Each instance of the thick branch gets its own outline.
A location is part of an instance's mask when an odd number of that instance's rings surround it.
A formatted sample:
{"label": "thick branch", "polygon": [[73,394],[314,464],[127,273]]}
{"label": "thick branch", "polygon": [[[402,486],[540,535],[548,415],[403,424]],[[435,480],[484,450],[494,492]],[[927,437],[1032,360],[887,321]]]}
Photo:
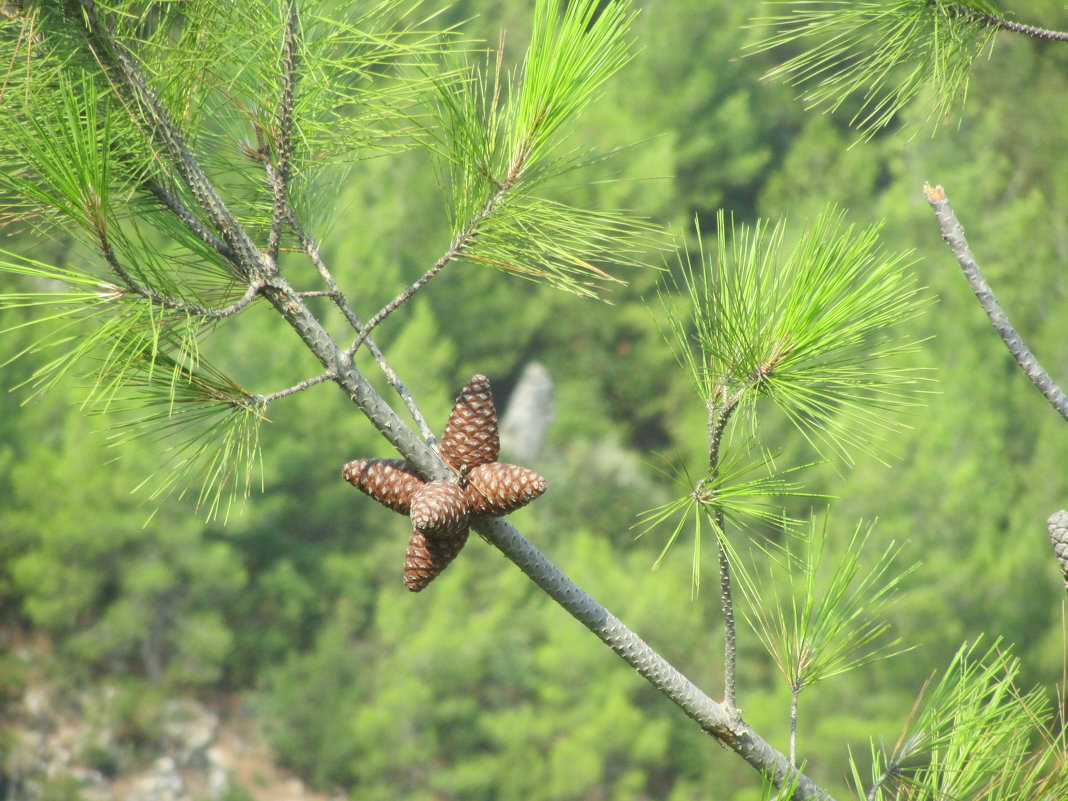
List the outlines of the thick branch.
{"label": "thick branch", "polygon": [[994,327],[1017,363],[1036,387],[1057,411],[1068,421],[1068,397],[1041,365],[1012,326],[979,268],[968,246],[961,226],[942,187],[924,186],[925,196],[933,209],[944,239],[950,247],[971,287]]}
{"label": "thick branch", "polygon": [[794,795],[795,799],[827,799],[832,798],[808,778],[792,769],[786,756],[774,749],[731,710],[709,697],[617,618],[568,578],[506,520],[495,518],[476,521],[474,528],[519,567],[525,574],[570,614],[608,645],[635,670],[680,708],[706,732],[737,753],[751,765],[779,786],[787,777],[798,775],[798,788]]}

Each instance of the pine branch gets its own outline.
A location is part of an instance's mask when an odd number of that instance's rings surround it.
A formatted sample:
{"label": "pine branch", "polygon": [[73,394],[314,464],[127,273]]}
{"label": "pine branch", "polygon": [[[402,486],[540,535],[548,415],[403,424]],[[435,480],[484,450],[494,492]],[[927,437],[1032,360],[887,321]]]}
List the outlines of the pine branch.
{"label": "pine branch", "polygon": [[164,149],[170,163],[179,173],[203,211],[233,254],[231,261],[239,275],[250,279],[269,270],[251,238],[230,211],[186,144],[184,133],[172,121],[169,114],[147,82],[133,54],[111,34],[105,21],[99,18],[94,0],[80,0],[86,26],[85,34],[91,48],[101,64],[113,78],[115,91],[131,105],[130,112],[136,115],[153,140]]}
{"label": "pine branch", "polygon": [[410,299],[451,261],[457,257],[455,247],[450,247],[449,251],[444,255],[418,279],[410,285],[382,308],[369,320],[367,324],[358,329],[359,333],[346,352],[351,358],[359,348],[365,342],[372,331],[390,314]]}
{"label": "pine branch", "polygon": [[963,230],[942,187],[924,186],[924,193],[934,212],[943,238],[949,246],[971,287],[998,334],[1019,366],[1045,398],[1068,421],[1068,397],[1041,365],[1010,322],[975,260],[965,239]]}
{"label": "pine branch", "polygon": [[[705,730],[778,785],[790,780],[798,781],[795,799],[831,799],[825,791],[790,766],[787,758],[721,704],[711,699],[643,640],[559,570],[509,523],[498,517],[476,521],[474,528],[533,580],[545,592],[610,647]],[[321,324],[279,276],[271,276],[264,292],[322,364],[335,372],[334,379],[384,437],[408,460],[425,480],[449,480],[454,474],[431,446],[413,434],[328,335]]]}
{"label": "pine branch", "polygon": [[[730,565],[727,553],[722,539],[725,534],[723,509],[717,505],[714,511],[714,519],[716,526],[718,558],[720,577],[720,591],[724,628],[724,704],[732,714],[737,715],[736,680],[737,638]],[[741,394],[737,393],[727,400],[722,392],[708,403],[708,418],[709,476],[714,479],[719,474],[722,437],[728,422],[737,408]],[[790,765],[794,763],[791,755]]]}
{"label": "pine branch", "polygon": [[[90,0],[81,0],[89,26],[88,35],[119,73],[127,89],[145,113],[145,122],[154,138],[163,145],[206,214],[222,235],[222,239],[234,254],[233,262],[241,274],[256,275],[265,295],[277,308],[281,305],[289,306],[283,315],[305,338],[306,344],[332,342],[329,336],[310,312],[299,296],[277,272],[277,266],[265,265],[251,238],[233,216],[185,143],[183,133],[171,121],[169,116],[147,84],[132,55],[121,44],[108,34],[95,14],[95,3]],[[411,399],[410,394],[379,353],[376,357],[385,374],[409,407],[423,431],[429,433],[429,428]],[[329,373],[336,368],[336,356],[340,356],[351,367],[351,357],[344,354],[330,354],[324,350],[317,352]],[[281,196],[283,211],[295,225],[295,217],[287,201]],[[349,309],[350,322],[357,320]],[[331,290],[336,289],[336,284],[330,278]],[[338,289],[337,300],[344,299]],[[266,281],[262,277],[265,273],[270,280]],[[280,175],[275,182],[282,184]]]}
{"label": "pine branch", "polygon": [[[221,308],[213,308],[167,296],[137,281],[122,264],[112,247],[102,224],[96,232],[101,253],[109,266],[125,287],[125,291],[129,291],[165,309],[191,315],[221,319],[233,316],[248,306],[258,295],[262,285],[256,282],[251,283],[241,298],[229,305]],[[115,287],[121,292],[123,288]]]}
{"label": "pine branch", "polygon": [[293,137],[293,110],[295,99],[295,88],[297,80],[297,39],[299,32],[299,21],[295,0],[289,0],[281,67],[282,91],[277,113],[278,129],[276,137],[277,161],[272,178],[269,182],[273,196],[272,220],[268,241],[267,253],[272,262],[277,263],[282,225],[288,215],[287,191],[291,173],[294,146]]}
{"label": "pine branch", "polygon": [[787,3],[790,13],[753,21],[772,30],[766,38],[747,47],[753,54],[785,46],[795,50],[800,43],[801,51],[767,73],[766,77],[781,78],[794,85],[807,86],[803,98],[810,107],[821,106],[831,112],[844,106],[853,109],[849,123],[859,129],[865,139],[889,124],[897,114],[924,91],[934,90],[934,101],[928,104],[928,118],[941,124],[955,107],[963,105],[974,65],[992,43],[998,28],[977,19],[991,8],[982,0],[971,0],[971,6],[939,0],[886,0],[882,2],[847,3],[834,0],[802,0]]}
{"label": "pine branch", "polygon": [[290,387],[267,395],[254,397],[254,401],[265,408],[273,401],[292,395],[310,388],[326,381],[332,380],[335,376],[330,372],[325,372],[315,377],[304,380]]}
{"label": "pine branch", "polygon": [[462,257],[477,237],[482,223],[492,216],[502,205],[508,192],[512,189],[521,174],[526,158],[517,153],[507,176],[502,182],[493,181],[497,188],[491,195],[482,208],[472,216],[454,238],[447,251],[418,279],[399,294],[371,318],[348,349],[347,353],[352,357],[373,329],[379,325],[386,317],[410,299],[450,262]]}
{"label": "pine branch", "polygon": [[985,12],[956,3],[947,3],[946,9],[964,17],[970,18],[988,26],[1007,31],[1022,34],[1040,40],[1068,41],[1068,32],[1057,31],[1011,21],[989,12]]}
{"label": "pine branch", "polygon": [[175,215],[192,232],[200,239],[229,261],[233,261],[235,257],[233,249],[206,227],[181,201],[175,194],[154,179],[146,182],[145,187],[158,199],[161,204]]}
{"label": "pine branch", "polygon": [[832,797],[810,779],[790,766],[788,758],[770,745],[733,711],[709,697],[636,634],[565,575],[503,518],[477,520],[473,527],[493,545],[499,549],[545,592],[614,651],[636,671],[679,707],[707,733],[732,750],[778,786],[796,779],[797,787],[793,799],[818,799],[832,801]]}
{"label": "pine branch", "polygon": [[[298,239],[304,252],[316,268],[328,288],[327,295],[332,298],[353,329],[362,332],[366,329],[361,323],[322,257],[317,243],[306,231],[292,208],[287,201],[286,210],[288,222]],[[364,340],[370,353],[381,371],[408,409],[426,442],[434,443],[435,437],[410,392],[393,369],[375,342],[365,336]],[[351,362],[355,350],[351,348],[344,355]],[[300,293],[303,298],[309,293]]]}
{"label": "pine branch", "polygon": [[737,640],[730,566],[726,550],[722,541],[723,534],[723,512],[717,508],[716,513],[716,521],[719,526],[717,537],[718,554],[721,588],[721,606],[724,624],[724,705],[732,715],[737,715],[736,692],[736,676]]}
{"label": "pine branch", "polygon": [[791,766],[796,766],[796,740],[798,720],[798,703],[800,688],[795,686],[791,687],[790,716],[789,753],[789,759]]}
{"label": "pine branch", "polygon": [[[82,0],[91,46],[116,80],[116,90],[131,103],[133,112],[143,115],[145,128],[187,185],[221,240],[233,251],[232,263],[241,276],[262,283],[262,294],[293,329],[324,368],[323,376],[331,377],[384,437],[428,480],[448,479],[453,474],[432,447],[408,428],[353,363],[351,354],[340,349],[297,291],[259,253],[247,231],[235,219],[187,146],[182,131],[175,125],[146,82],[132,54],[112,36],[98,18],[93,0]],[[505,520],[494,518],[478,521],[476,529],[528,575],[541,588],[681,708],[707,732],[734,751],[777,785],[796,782],[795,799],[830,798],[823,790],[791,767],[787,758],[770,745],[731,711],[706,695],[618,619],[569,579]]]}

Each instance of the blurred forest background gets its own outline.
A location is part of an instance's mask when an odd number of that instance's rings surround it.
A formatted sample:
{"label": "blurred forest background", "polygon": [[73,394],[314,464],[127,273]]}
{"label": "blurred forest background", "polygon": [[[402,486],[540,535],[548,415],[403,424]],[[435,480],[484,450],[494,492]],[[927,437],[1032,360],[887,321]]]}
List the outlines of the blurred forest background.
{"label": "blurred forest background", "polygon": [[[148,440],[110,445],[102,420],[83,414],[76,381],[30,403],[17,387],[36,367],[31,353],[0,370],[0,697],[9,711],[38,682],[77,705],[84,687],[112,687],[111,727],[132,740],[150,736],[155,713],[169,698],[190,697],[251,711],[278,760],[314,787],[365,801],[755,798],[760,789],[749,768],[710,740],[491,548],[477,542],[423,595],[408,594],[400,581],[406,523],[341,481],[340,465],[358,456],[391,455],[370,424],[329,384],[276,403],[261,436],[264,487],[224,521],[205,522],[188,499],[155,504],[136,489],[159,454]],[[920,190],[925,181],[945,185],[981,266],[1018,329],[1055,378],[1068,381],[1068,48],[1004,34],[974,77],[964,114],[932,132],[920,101],[893,128],[861,143],[842,117],[806,112],[793,89],[760,78],[788,53],[742,57],[756,4],[714,0],[645,0],[636,27],[642,50],[581,122],[577,142],[604,150],[631,145],[568,190],[588,207],[633,209],[694,242],[693,217],[710,233],[721,207],[743,222],[784,216],[798,228],[830,202],[860,226],[884,220],[883,242],[890,250],[915,250],[918,278],[934,301],[912,324],[923,343],[916,360],[936,378],[885,458],[810,467],[801,477],[808,489],[831,495],[830,543],[844,545],[859,519],[877,520],[870,547],[905,541],[902,563],[919,562],[894,609],[894,632],[915,650],[821,684],[802,699],[798,749],[808,774],[841,793],[847,748],[866,752],[871,737],[894,741],[922,683],[968,639],[1003,637],[1024,660],[1026,684],[1057,685],[1063,671],[1062,586],[1045,532],[1045,519],[1068,499],[1064,423],[1014,365],[961,275]],[[704,411],[662,338],[654,316],[658,274],[635,269],[606,305],[465,265],[453,265],[377,331],[378,341],[439,432],[458,389],[476,371],[491,377],[502,410],[522,370],[533,360],[545,365],[555,385],[555,416],[541,452],[526,464],[548,478],[550,491],[514,521],[550,558],[714,696],[721,691],[721,634],[713,559],[699,596],[691,600],[689,543],[681,543],[653,573],[663,534],[635,538],[635,515],[677,493],[660,468],[701,461],[705,446]],[[355,163],[322,240],[340,281],[363,311],[376,309],[424,271],[449,244],[441,194],[426,155],[417,151]],[[275,338],[265,323],[209,345],[217,359],[252,386],[286,386],[315,371],[296,337]],[[787,744],[789,693],[751,631],[740,632],[739,703],[747,720],[781,750]],[[508,48],[525,48],[531,19],[527,3],[458,2],[447,17],[491,43],[506,28]],[[58,264],[83,257],[70,242],[11,235],[1,247]],[[1030,23],[1068,29],[1068,8],[1059,0],[1032,0],[1009,9]],[[782,421],[780,443],[786,462],[814,458],[795,430]],[[19,329],[0,336],[0,363],[29,345],[33,334]],[[14,754],[13,735],[0,735],[0,753]]]}

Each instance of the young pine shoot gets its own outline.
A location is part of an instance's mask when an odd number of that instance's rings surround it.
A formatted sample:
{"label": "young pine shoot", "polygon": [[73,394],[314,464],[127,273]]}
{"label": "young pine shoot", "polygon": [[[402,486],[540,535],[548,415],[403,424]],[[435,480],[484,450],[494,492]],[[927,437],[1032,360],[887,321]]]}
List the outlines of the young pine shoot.
{"label": "young pine shoot", "polygon": [[707,466],[685,497],[643,515],[645,530],[669,520],[678,521],[667,545],[676,541],[692,511],[697,532],[694,575],[699,556],[701,523],[707,521],[718,536],[718,555],[725,634],[725,704],[734,709],[734,663],[736,651],[729,545],[723,533],[730,499],[760,493],[802,495],[795,486],[785,486],[766,445],[748,438],[741,451],[760,450],[769,479],[739,481],[738,457],[723,452],[741,410],[756,433],[758,401],[769,399],[819,453],[831,452],[851,464],[855,450],[873,451],[880,436],[901,426],[894,413],[912,403],[910,395],[917,380],[916,371],[898,366],[898,358],[916,346],[899,328],[920,310],[921,298],[909,272],[907,255],[885,253],[878,244],[878,228],[857,229],[845,223],[842,211],[826,209],[789,245],[785,225],[759,222],[754,226],[728,224],[722,211],[718,216],[715,252],[698,249],[698,265],[685,253],[672,284],[660,289],[665,335],[706,410]]}
{"label": "young pine shoot", "polygon": [[612,283],[625,283],[597,265],[639,266],[650,249],[662,248],[663,237],[653,226],[622,211],[585,209],[552,199],[545,191],[546,182],[598,159],[561,148],[564,136],[579,114],[597,97],[604,83],[631,59],[633,39],[630,26],[635,13],[625,1],[606,4],[583,0],[562,5],[552,0],[537,0],[534,13],[534,34],[521,64],[512,71],[505,66],[504,40],[482,67],[464,63],[465,82],[441,84],[434,117],[427,132],[438,160],[439,175],[446,197],[454,242],[434,270],[452,260],[461,259],[585,296],[596,297]]}
{"label": "young pine shoot", "polygon": [[920,370],[900,366],[900,357],[915,350],[916,344],[901,327],[920,312],[923,301],[910,271],[908,254],[885,252],[878,242],[878,226],[857,229],[845,222],[843,211],[828,207],[788,245],[786,225],[762,221],[753,226],[729,224],[722,212],[718,215],[715,253],[699,249],[700,264],[695,265],[688,254],[682,259],[676,279],[659,293],[667,322],[666,337],[708,411],[711,471],[729,421],[737,411],[748,411],[755,427],[757,401],[768,398],[822,456],[834,455],[851,465],[856,451],[874,452],[882,438],[902,428],[897,413],[914,404]]}
{"label": "young pine shoot", "polygon": [[[802,523],[787,516],[782,507],[782,499],[790,497],[825,497],[812,493],[804,492],[800,483],[792,480],[792,474],[811,465],[805,465],[779,470],[770,470],[766,460],[752,458],[747,451],[731,452],[724,456],[715,474],[698,479],[684,466],[672,469],[668,475],[676,485],[689,490],[685,495],[641,513],[634,527],[640,529],[638,537],[663,526],[671,526],[671,531],[653,566],[654,570],[659,568],[673,546],[685,530],[693,531],[692,568],[692,595],[696,598],[700,588],[703,532],[707,530],[718,540],[725,535],[723,527],[728,520],[736,529],[759,536],[769,531],[791,530]],[[774,549],[774,543],[768,540],[767,547]]]}
{"label": "young pine shoot", "polygon": [[832,566],[826,558],[827,528],[825,517],[822,523],[812,520],[808,534],[793,543],[801,542],[800,554],[788,545],[786,560],[761,559],[763,567],[747,568],[737,554],[732,554],[732,567],[747,603],[745,616],[790,688],[790,760],[795,765],[799,696],[804,689],[820,681],[901,652],[899,641],[885,637],[890,625],[883,618],[893,602],[896,589],[909,570],[891,571],[900,548],[891,543],[866,570],[861,563],[872,528],[859,525]]}

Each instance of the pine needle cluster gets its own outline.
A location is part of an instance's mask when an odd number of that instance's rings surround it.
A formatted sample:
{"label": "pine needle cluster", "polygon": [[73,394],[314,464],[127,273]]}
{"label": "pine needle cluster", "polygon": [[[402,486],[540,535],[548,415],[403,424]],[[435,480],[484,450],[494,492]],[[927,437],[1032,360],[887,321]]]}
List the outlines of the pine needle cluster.
{"label": "pine needle cluster", "polygon": [[846,223],[844,212],[830,207],[816,218],[789,244],[786,224],[733,225],[722,213],[718,217],[715,253],[700,249],[698,265],[686,253],[676,276],[661,293],[667,339],[710,414],[725,422],[737,410],[752,412],[759,399],[769,399],[820,453],[835,455],[851,464],[856,450],[873,452],[882,438],[903,425],[897,413],[914,402],[921,374],[916,368],[900,367],[900,357],[917,347],[901,325],[921,311],[925,300],[910,271],[909,254],[887,252],[879,243],[877,225],[859,229]]}
{"label": "pine needle cluster", "polygon": [[[332,3],[303,3],[299,22],[289,4],[259,0],[244,2],[153,3],[113,0],[106,2],[29,4],[0,18],[0,61],[7,65],[0,88],[0,224],[75,239],[74,264],[58,267],[3,253],[0,270],[23,277],[41,290],[5,294],[0,307],[35,310],[28,324],[43,331],[31,349],[54,352],[27,382],[36,391],[44,391],[72,372],[86,385],[86,406],[115,416],[118,440],[147,435],[162,442],[154,495],[197,487],[198,505],[211,516],[248,490],[257,459],[262,403],[201,354],[202,340],[251,303],[255,294],[199,205],[193,187],[179,179],[171,156],[159,143],[159,136],[181,137],[190,154],[227,188],[226,202],[252,235],[268,246],[276,198],[264,176],[264,162],[286,162],[294,205],[334,179],[333,167],[363,156],[412,146],[410,114],[432,86],[421,67],[441,52],[449,36],[397,1],[343,13]],[[143,97],[124,95],[93,30],[120,46],[145,80]],[[145,96],[158,103],[155,122],[146,123]],[[296,64],[304,80],[296,87]]]}
{"label": "pine needle cluster", "polygon": [[766,76],[804,87],[802,98],[807,105],[830,111],[846,108],[851,124],[868,137],[888,125],[909,102],[923,93],[930,93],[929,118],[940,124],[965,100],[973,66],[991,46],[998,29],[991,23],[996,9],[984,0],[890,0],[886,2],[844,2],[840,0],[774,3],[788,13],[754,19],[754,26],[770,29],[768,35],[750,48],[753,53],[798,47],[802,50],[768,72]]}
{"label": "pine needle cluster", "polygon": [[1025,692],[1017,686],[1021,668],[1019,660],[997,642],[984,651],[977,642],[961,646],[938,682],[933,678],[925,684],[896,743],[888,753],[873,740],[871,752],[871,781],[865,781],[855,758],[851,756],[852,780],[857,788],[870,787],[866,798],[878,801],[900,798],[953,798],[1001,801],[1068,798],[1068,752],[1063,715],[1054,711],[1046,692],[1040,686]]}
{"label": "pine needle cluster", "polygon": [[592,155],[560,147],[580,112],[597,98],[604,84],[630,60],[633,48],[630,25],[635,13],[626,3],[602,4],[584,1],[569,3],[560,11],[557,2],[537,2],[534,15],[534,34],[522,62],[510,70],[503,38],[499,49],[480,64],[465,60],[457,67],[464,80],[438,83],[437,105],[430,130],[454,235],[454,247],[449,255],[585,296],[598,297],[613,284],[626,283],[607,270],[616,265],[634,266],[664,244],[664,237],[653,226],[624,211],[580,208],[551,198],[545,191],[545,184],[606,155]]}
{"label": "pine needle cluster", "polygon": [[[302,252],[323,282],[308,294],[331,297],[356,333],[349,358],[387,314],[422,286],[418,282],[363,324],[326,265],[309,229],[322,227],[349,167],[361,159],[427,146],[439,160],[454,237],[448,252],[423,280],[451,261],[465,260],[591,296],[618,280],[603,267],[638,263],[646,248],[662,242],[652,226],[625,213],[572,207],[543,193],[546,182],[593,159],[562,146],[575,119],[631,56],[633,10],[625,3],[538,1],[527,55],[513,71],[497,60],[487,72],[471,66],[472,45],[418,4],[400,0],[363,4],[270,0],[145,3],[140,0],[79,0],[12,5],[0,22],[0,220],[7,229],[74,240],[71,262],[58,267],[7,254],[0,258],[0,270],[30,281],[36,288],[4,295],[0,307],[38,310],[32,324],[43,333],[31,348],[56,353],[27,382],[41,392],[72,372],[86,381],[86,405],[117,415],[123,438],[143,431],[164,440],[160,485],[171,490],[198,485],[202,507],[218,511],[221,487],[246,492],[258,454],[258,425],[265,417],[265,398],[277,398],[329,378],[328,373],[269,396],[246,390],[201,352],[205,337],[230,325],[246,308],[263,301],[264,278]],[[379,352],[375,358],[391,382],[399,381]]]}

